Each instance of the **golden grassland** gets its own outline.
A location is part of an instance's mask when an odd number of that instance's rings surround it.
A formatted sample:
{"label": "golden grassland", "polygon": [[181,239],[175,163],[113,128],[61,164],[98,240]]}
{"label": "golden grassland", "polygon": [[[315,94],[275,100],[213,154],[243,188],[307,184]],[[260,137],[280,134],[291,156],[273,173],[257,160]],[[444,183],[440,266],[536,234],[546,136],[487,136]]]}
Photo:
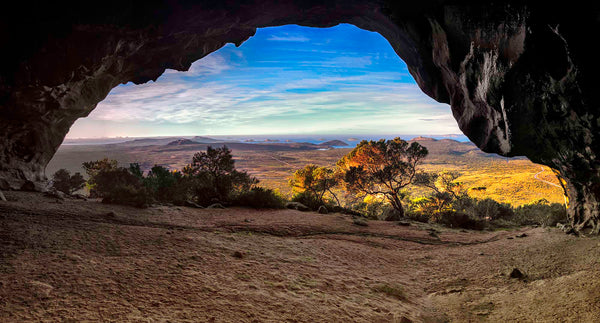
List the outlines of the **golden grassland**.
{"label": "golden grassland", "polygon": [[[515,206],[531,203],[541,199],[545,199],[552,203],[564,203],[563,192],[561,188],[550,185],[534,178],[534,175],[543,170],[537,178],[559,185],[558,180],[549,167],[539,165],[525,159],[514,159],[506,161],[492,161],[485,163],[470,164],[458,166],[454,169],[462,174],[458,179],[468,190],[469,196],[480,199],[490,198],[503,203],[508,203]],[[432,171],[447,169],[454,165],[431,165],[425,164],[423,168]]]}
{"label": "golden grassland", "polygon": [[[458,179],[468,190],[469,196],[480,199],[491,198],[502,203],[507,203],[516,206],[532,203],[541,199],[545,199],[552,203],[564,203],[564,199],[562,189],[548,184],[534,178],[535,174],[543,170],[537,178],[559,185],[559,182],[549,167],[539,165],[525,159],[515,159],[503,160],[498,158],[487,161],[464,163],[449,162],[445,163],[431,163],[427,161],[420,167],[425,171],[433,172],[448,171],[458,171],[461,175]],[[293,171],[309,163],[313,163],[322,166],[332,166],[349,149],[337,149],[332,151],[304,152],[284,152],[276,154],[278,158],[290,165],[269,161],[261,164],[245,163],[239,163],[247,170],[259,179],[264,186],[277,189],[283,194],[287,196],[291,195],[291,189],[286,182]],[[414,195],[426,194],[426,192],[413,187]]]}
{"label": "golden grassland", "polygon": [[[533,163],[526,159],[507,159],[485,154],[480,152],[476,155],[470,154],[459,155],[432,150],[421,167],[424,171],[458,171],[461,175],[458,180],[469,189],[468,194],[476,199],[489,198],[516,206],[534,202],[543,198],[551,202],[564,203],[562,189],[548,184],[534,178],[534,174],[544,171],[537,175],[539,179],[559,184],[550,168]],[[287,181],[294,171],[303,167],[307,164],[315,164],[321,166],[334,166],[337,161],[352,149],[315,150],[272,150],[268,151],[232,150],[237,168],[248,172],[259,179],[262,186],[275,189],[289,197],[292,193]],[[192,156],[199,149],[168,149],[158,146],[123,148],[111,146],[69,146],[61,148],[48,166],[46,174],[50,176],[60,168],[65,168],[73,172],[78,171],[82,172],[81,163],[85,161],[96,160],[106,157],[116,159],[124,166],[132,162],[139,162],[144,169],[156,164],[179,170],[191,161]],[[425,194],[423,190],[413,189],[413,195]]]}

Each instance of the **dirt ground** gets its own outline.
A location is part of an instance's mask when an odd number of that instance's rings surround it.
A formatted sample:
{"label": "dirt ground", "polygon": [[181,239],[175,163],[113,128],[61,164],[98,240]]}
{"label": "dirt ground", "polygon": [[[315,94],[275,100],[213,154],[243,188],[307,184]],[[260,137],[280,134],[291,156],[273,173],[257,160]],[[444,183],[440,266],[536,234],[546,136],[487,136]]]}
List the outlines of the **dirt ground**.
{"label": "dirt ground", "polygon": [[[408,226],[371,220],[366,227],[354,225],[350,216],[335,214],[302,213],[294,210],[200,209],[160,206],[144,209],[102,204],[96,201],[70,200],[58,201],[36,193],[6,192],[8,202],[0,202],[0,322],[70,322],[93,321],[122,322],[508,322],[600,322],[600,240],[596,238],[575,238],[555,229],[529,228],[513,231],[477,232],[450,229],[415,223]],[[522,279],[508,277],[514,267],[526,274]]]}

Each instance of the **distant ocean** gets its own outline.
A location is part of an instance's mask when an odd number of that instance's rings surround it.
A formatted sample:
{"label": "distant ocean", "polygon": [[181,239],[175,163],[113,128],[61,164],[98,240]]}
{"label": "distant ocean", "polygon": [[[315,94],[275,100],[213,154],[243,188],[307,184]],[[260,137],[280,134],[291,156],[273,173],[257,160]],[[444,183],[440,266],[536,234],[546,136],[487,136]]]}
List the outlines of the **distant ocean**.
{"label": "distant ocean", "polygon": [[[303,142],[317,144],[328,141],[337,140],[344,142],[349,145],[344,148],[352,147],[356,146],[360,141],[365,140],[394,139],[392,138],[399,137],[405,140],[409,140],[418,137],[425,137],[437,139],[451,139],[462,142],[469,141],[467,137],[463,135],[369,135],[350,135],[241,135],[229,136],[217,135],[213,136],[209,135],[201,135],[201,137],[213,138],[225,142],[229,141],[234,142],[257,143],[270,143]],[[129,137],[107,138],[83,138],[65,139],[62,145],[99,145],[119,143],[146,138],[173,138],[173,140],[184,138],[191,139],[195,136],[160,136],[158,137]]]}

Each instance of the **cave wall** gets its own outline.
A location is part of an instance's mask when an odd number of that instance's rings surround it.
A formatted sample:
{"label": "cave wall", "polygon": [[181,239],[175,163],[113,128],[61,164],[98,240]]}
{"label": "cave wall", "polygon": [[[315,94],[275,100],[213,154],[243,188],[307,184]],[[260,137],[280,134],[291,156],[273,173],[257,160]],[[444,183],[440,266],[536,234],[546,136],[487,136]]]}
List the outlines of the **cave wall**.
{"label": "cave wall", "polygon": [[20,9],[0,13],[0,38],[4,60],[0,60],[0,188],[32,188],[45,178],[44,169],[75,120],[88,115],[113,87],[126,82],[142,83],[158,78],[166,69],[187,70],[193,62],[231,42],[238,45],[253,35],[258,27],[292,24],[321,27],[350,23],[361,28],[381,33],[405,62],[421,89],[434,99],[451,104],[453,114],[461,130],[482,150],[508,156],[525,155],[533,161],[551,166],[561,174],[570,198],[570,214],[576,226],[598,232],[598,209],[600,198],[600,178],[596,152],[600,149],[597,137],[600,122],[595,95],[597,68],[593,51],[589,49],[590,35],[598,31],[600,13],[596,5],[583,2],[558,7],[532,1],[503,1],[482,4],[478,1],[454,1],[432,0],[419,2],[336,0],[168,1],[124,1],[93,4],[81,2],[42,5],[22,0]]}

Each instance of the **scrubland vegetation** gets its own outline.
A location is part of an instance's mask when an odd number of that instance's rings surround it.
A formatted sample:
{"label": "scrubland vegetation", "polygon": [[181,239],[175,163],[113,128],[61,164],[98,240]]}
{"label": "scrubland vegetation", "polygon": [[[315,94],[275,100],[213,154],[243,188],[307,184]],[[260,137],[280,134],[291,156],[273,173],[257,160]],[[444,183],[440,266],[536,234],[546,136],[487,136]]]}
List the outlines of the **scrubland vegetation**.
{"label": "scrubland vegetation", "polygon": [[[330,167],[308,164],[292,173],[288,182],[293,194],[289,198],[269,187],[259,186],[259,180],[247,172],[237,170],[231,150],[225,146],[218,148],[207,147],[206,151],[197,152],[189,163],[180,170],[172,170],[157,164],[144,174],[139,163],[132,163],[127,167],[119,167],[117,161],[108,158],[83,163],[83,168],[88,176],[86,187],[91,198],[101,198],[103,202],[143,207],[154,203],[203,207],[217,207],[236,206],[258,208],[282,208],[290,201],[316,211],[344,212],[365,219],[395,221],[409,219],[421,222],[437,223],[450,227],[473,229],[477,230],[532,225],[553,226],[560,222],[566,223],[566,211],[564,206],[541,198],[531,203],[515,206],[484,196],[488,186],[467,187],[463,181],[464,175],[454,170],[433,170],[422,165],[428,154],[427,148],[417,142],[409,143],[398,138],[392,140],[363,141]],[[83,187],[83,175],[77,173],[71,176],[67,170],[59,169],[53,177],[53,187],[68,195]],[[361,225],[368,223],[361,220]]]}
{"label": "scrubland vegetation", "polygon": [[[481,155],[473,160],[452,150],[444,155],[412,142],[394,141],[363,142],[355,149],[243,152],[235,149],[160,145],[129,150],[139,155],[135,159],[112,146],[79,156],[53,177],[54,191],[40,193],[8,191],[6,203],[0,203],[0,238],[5,246],[0,265],[0,298],[6,301],[0,308],[0,321],[97,321],[184,320],[195,321],[410,322],[528,321],[532,320],[598,322],[598,309],[590,305],[598,298],[597,239],[580,239],[556,229],[518,226],[549,226],[565,221],[565,209],[547,189],[552,186],[538,181],[534,174],[548,181],[551,173],[526,160],[505,160]],[[521,191],[514,177],[543,189]],[[524,194],[523,203],[509,203],[499,198],[503,188],[510,202]],[[275,191],[273,183],[285,183]],[[82,200],[88,194],[93,201]],[[318,211],[301,213],[296,210]]]}
{"label": "scrubland vegetation", "polygon": [[[283,208],[283,200],[274,191],[257,186],[258,180],[245,172],[236,170],[234,161],[230,150],[224,146],[220,148],[207,147],[206,152],[199,152],[194,155],[191,163],[180,171],[167,169],[163,166],[155,165],[146,175],[141,169],[140,165],[136,163],[130,164],[128,168],[119,167],[116,160],[105,159],[83,163],[83,167],[89,177],[86,184],[91,198],[102,198],[103,203],[109,203],[145,207],[153,203],[207,207],[213,205],[234,205],[269,208]],[[53,186],[58,190],[62,182],[54,181]],[[56,174],[62,174],[67,171],[60,169]],[[75,191],[78,187],[71,187]]]}

